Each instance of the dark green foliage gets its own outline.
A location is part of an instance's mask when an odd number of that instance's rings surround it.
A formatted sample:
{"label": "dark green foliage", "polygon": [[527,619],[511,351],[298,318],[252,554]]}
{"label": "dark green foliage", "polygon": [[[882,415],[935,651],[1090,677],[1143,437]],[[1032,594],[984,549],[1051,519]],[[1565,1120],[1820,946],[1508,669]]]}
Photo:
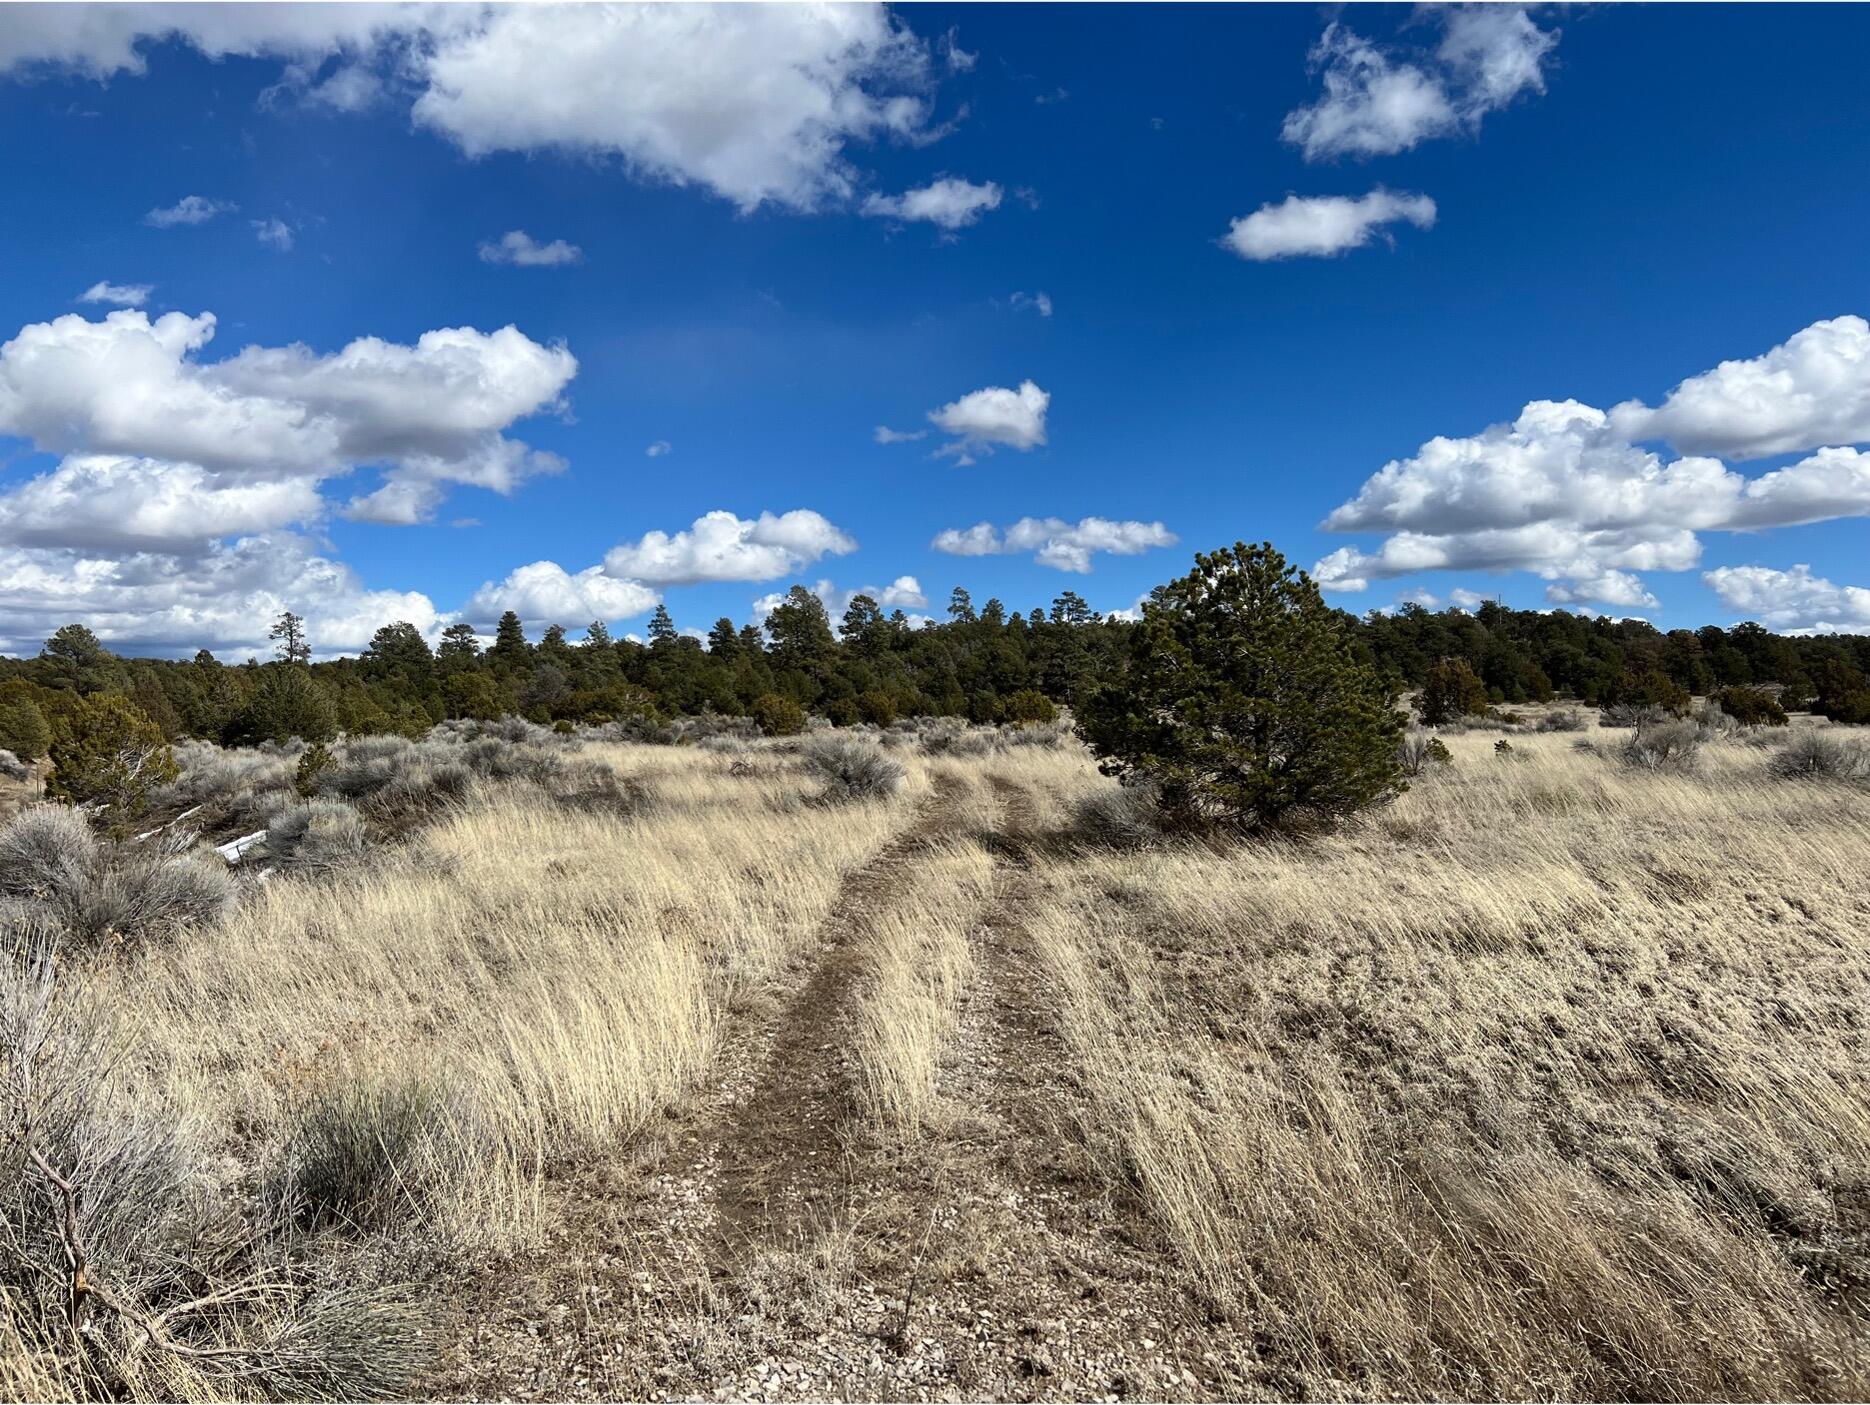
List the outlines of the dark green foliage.
{"label": "dark green foliage", "polygon": [[1603,700],[1608,706],[1656,707],[1676,717],[1686,716],[1691,700],[1688,690],[1659,668],[1649,668],[1638,671],[1626,670],[1617,677]]}
{"label": "dark green foliage", "polygon": [[1815,710],[1833,722],[1855,725],[1870,725],[1870,686],[1855,692],[1838,694],[1821,700]]}
{"label": "dark green foliage", "polygon": [[[278,643],[315,687],[312,693],[272,679],[286,664],[227,666],[203,649],[189,661],[117,659],[82,625],[60,629],[35,659],[0,659],[0,750],[31,725],[14,709],[30,703],[52,730],[75,700],[106,694],[130,695],[165,735],[232,743],[325,731],[315,696],[330,704],[332,726],[351,736],[393,733],[414,737],[450,718],[484,720],[523,715],[544,724],[666,723],[670,718],[706,714],[747,718],[765,695],[788,698],[806,713],[886,726],[880,719],[945,716],[985,723],[1021,722],[1072,705],[1119,672],[1136,625],[1096,613],[1076,592],[1064,591],[1046,608],[1015,610],[995,599],[976,609],[965,589],[954,596],[946,619],[921,629],[868,596],[855,596],[834,629],[815,593],[795,586],[771,615],[771,640],[760,624],[718,620],[703,646],[664,616],[653,622],[653,646],[613,636],[602,621],[585,627],[579,643],[550,627],[535,648],[514,612],[503,615],[485,652],[470,623],[450,625],[431,656],[425,633],[405,621],[384,625],[361,656],[306,663],[311,648],[303,619],[281,619]],[[1782,638],[1755,625],[1660,632],[1640,620],[1588,618],[1561,611],[1512,610],[1488,601],[1472,611],[1429,612],[1415,605],[1359,618],[1332,612],[1352,639],[1355,656],[1397,690],[1424,687],[1437,667],[1461,667],[1449,716],[1566,695],[1630,723],[1685,706],[1684,694],[1773,686],[1788,710],[1805,707],[1838,721],[1870,722],[1870,637]]]}
{"label": "dark green foliage", "polygon": [[329,741],[337,732],[337,714],[328,692],[319,686],[307,666],[281,663],[259,668],[242,728],[251,739],[285,742],[296,737],[307,742]]}
{"label": "dark green foliage", "polygon": [[752,716],[765,736],[790,736],[800,734],[805,728],[805,718],[802,708],[794,700],[775,694],[766,694],[756,700],[752,708]]}
{"label": "dark green foliage", "polygon": [[1159,787],[1165,807],[1176,816],[1255,826],[1278,826],[1345,815],[1392,794],[1401,784],[1396,751],[1402,728],[1391,691],[1357,655],[1347,622],[1324,604],[1314,584],[1270,546],[1239,546],[1197,558],[1193,573],[1164,587],[1144,608],[1144,619],[1131,633],[1129,655],[1119,676],[1091,693],[1079,712],[1079,728],[1108,774],[1151,781]]}
{"label": "dark green foliage", "polygon": [[301,797],[309,797],[317,791],[319,777],[334,765],[334,758],[328,747],[322,742],[314,742],[302,753],[295,768],[294,788]]}
{"label": "dark green foliage", "polygon": [[1470,664],[1464,658],[1441,658],[1429,667],[1417,704],[1417,709],[1422,722],[1432,726],[1455,722],[1469,716],[1485,716],[1490,710],[1490,702],[1486,686]]}
{"label": "dark green foliage", "polygon": [[46,755],[52,739],[51,729],[42,711],[30,700],[22,699],[8,704],[0,704],[0,749],[11,752],[24,762],[36,761]]}
{"label": "dark green foliage", "polygon": [[40,656],[47,666],[45,681],[48,686],[88,696],[101,692],[126,690],[128,680],[121,661],[104,649],[97,637],[84,625],[72,624],[60,628],[46,641]]}
{"label": "dark green foliage", "polygon": [[1735,685],[1716,691],[1711,697],[1722,711],[1744,726],[1786,726],[1789,720],[1786,710],[1775,696],[1764,689],[1742,685]]}
{"label": "dark green foliage", "polygon": [[106,693],[76,703],[61,714],[48,752],[53,769],[47,783],[47,795],[74,802],[108,804],[117,820],[140,814],[146,807],[151,789],[176,779],[178,771],[171,746],[156,725],[137,706],[122,695]]}
{"label": "dark green foliage", "polygon": [[856,710],[861,721],[880,727],[887,727],[894,723],[898,715],[895,699],[889,694],[876,688],[860,694],[855,701]]}
{"label": "dark green foliage", "polygon": [[1034,723],[1049,723],[1057,720],[1058,710],[1053,701],[1035,689],[1021,689],[1006,699],[1003,710],[1004,720],[1017,724]]}

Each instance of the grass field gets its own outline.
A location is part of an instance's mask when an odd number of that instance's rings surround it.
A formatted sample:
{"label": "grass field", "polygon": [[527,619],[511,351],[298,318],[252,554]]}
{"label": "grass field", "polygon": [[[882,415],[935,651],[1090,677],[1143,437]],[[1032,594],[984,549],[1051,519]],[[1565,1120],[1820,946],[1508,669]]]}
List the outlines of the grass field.
{"label": "grass field", "polygon": [[[15,1076],[32,1029],[43,1126],[100,1225],[88,1247],[100,1296],[86,1347],[61,1335],[54,1286],[1,1267],[0,1393],[232,1397],[263,1393],[551,1398],[1863,1398],[1870,1390],[1870,805],[1864,783],[1775,776],[1773,737],[1716,740],[1682,773],[1625,765],[1620,732],[1461,732],[1401,798],[1338,832],[1304,841],[1094,845],[1075,819],[1086,798],[1114,787],[1072,743],[942,755],[897,748],[908,774],[894,795],[832,803],[788,748],[584,745],[578,761],[615,772],[623,802],[565,804],[550,780],[485,780],[346,862],[247,880],[227,916],[61,960],[50,994],[16,975],[6,1014]],[[21,1181],[0,1248],[58,1278],[57,1195]]]}

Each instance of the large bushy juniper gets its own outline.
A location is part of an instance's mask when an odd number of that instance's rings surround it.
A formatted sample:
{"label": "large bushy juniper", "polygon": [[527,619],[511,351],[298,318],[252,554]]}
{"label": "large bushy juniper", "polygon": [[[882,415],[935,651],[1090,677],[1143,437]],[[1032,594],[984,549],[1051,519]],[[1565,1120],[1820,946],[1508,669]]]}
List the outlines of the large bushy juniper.
{"label": "large bushy juniper", "polygon": [[1315,585],[1271,547],[1243,545],[1198,557],[1192,573],[1157,590],[1146,604],[1119,675],[1091,694],[1079,709],[1079,729],[1109,775],[1154,783],[1166,810],[1181,817],[1252,826],[1280,826],[1341,816],[1380,800],[1402,785],[1397,753],[1402,727],[1393,692],[1360,654],[1343,618],[1324,604]]}

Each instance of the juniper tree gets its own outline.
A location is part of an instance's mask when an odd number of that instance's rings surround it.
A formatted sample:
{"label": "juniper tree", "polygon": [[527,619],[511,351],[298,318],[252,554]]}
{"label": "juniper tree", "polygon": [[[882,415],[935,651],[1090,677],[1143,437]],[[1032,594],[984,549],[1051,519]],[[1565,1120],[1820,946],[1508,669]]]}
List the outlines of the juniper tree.
{"label": "juniper tree", "polygon": [[1276,826],[1343,815],[1384,798],[1401,786],[1396,747],[1403,727],[1392,693],[1354,648],[1348,620],[1325,605],[1315,585],[1271,547],[1242,545],[1196,558],[1195,569],[1144,605],[1144,619],[1131,631],[1128,654],[1118,675],[1090,692],[1079,707],[1078,726],[1106,773],[1158,785],[1166,808],[1181,816],[1249,826]]}

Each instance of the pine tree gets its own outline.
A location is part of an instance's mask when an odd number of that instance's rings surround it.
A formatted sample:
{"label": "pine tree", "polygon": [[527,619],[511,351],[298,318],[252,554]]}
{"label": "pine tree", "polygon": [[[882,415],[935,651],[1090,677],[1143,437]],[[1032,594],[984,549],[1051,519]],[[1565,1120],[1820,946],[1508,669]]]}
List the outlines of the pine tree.
{"label": "pine tree", "polygon": [[793,585],[783,602],[772,610],[767,619],[767,629],[774,641],[773,653],[776,666],[786,668],[807,668],[830,658],[836,647],[826,610],[818,597],[802,585]]}
{"label": "pine tree", "polygon": [[497,667],[508,670],[524,667],[530,659],[532,650],[526,638],[522,623],[517,613],[509,609],[502,614],[497,622],[494,643],[488,652],[488,657]]}
{"label": "pine tree", "polygon": [[572,663],[572,656],[566,629],[561,625],[553,624],[546,629],[537,648],[539,659],[548,660],[561,669]]}
{"label": "pine tree", "polygon": [[587,650],[608,652],[612,649],[613,643],[609,630],[603,621],[597,619],[587,626],[586,635],[580,647]]}
{"label": "pine tree", "polygon": [[73,691],[84,697],[109,691],[125,691],[129,685],[128,677],[120,660],[106,649],[92,632],[83,625],[71,624],[60,628],[45,643],[40,656],[48,665],[50,686]]}
{"label": "pine tree", "polygon": [[862,655],[873,656],[883,647],[886,624],[879,605],[874,598],[866,594],[858,594],[852,598],[840,625],[840,633],[845,644],[854,648]]}
{"label": "pine tree", "polygon": [[766,650],[766,640],[761,625],[751,622],[741,628],[739,636],[741,654],[751,657],[760,657]]}
{"label": "pine tree", "polygon": [[652,615],[647,627],[647,632],[652,649],[668,649],[673,647],[679,638],[679,633],[665,604],[659,603]]}
{"label": "pine tree", "polygon": [[957,623],[967,624],[976,622],[976,616],[969,592],[963,587],[957,586],[953,589],[947,611],[951,620]]}
{"label": "pine tree", "polygon": [[731,620],[726,617],[720,617],[708,633],[708,649],[714,659],[723,663],[731,663],[741,651],[742,641]]}
{"label": "pine tree", "polygon": [[464,621],[446,627],[436,652],[437,665],[443,674],[452,675],[472,668],[482,651],[474,627]]}
{"label": "pine tree", "polygon": [[1340,816],[1383,798],[1401,786],[1397,750],[1402,724],[1389,689],[1359,656],[1345,619],[1325,605],[1315,585],[1271,547],[1241,544],[1227,551],[1197,556],[1193,573],[1167,586],[1131,633],[1129,654],[1122,674],[1090,692],[1079,709],[1079,727],[1107,774],[1146,779],[1158,785],[1166,808],[1186,818],[1266,827]]}
{"label": "pine tree", "polygon": [[269,631],[269,639],[275,641],[277,658],[288,665],[309,663],[311,655],[303,618],[288,610],[281,614]]}

